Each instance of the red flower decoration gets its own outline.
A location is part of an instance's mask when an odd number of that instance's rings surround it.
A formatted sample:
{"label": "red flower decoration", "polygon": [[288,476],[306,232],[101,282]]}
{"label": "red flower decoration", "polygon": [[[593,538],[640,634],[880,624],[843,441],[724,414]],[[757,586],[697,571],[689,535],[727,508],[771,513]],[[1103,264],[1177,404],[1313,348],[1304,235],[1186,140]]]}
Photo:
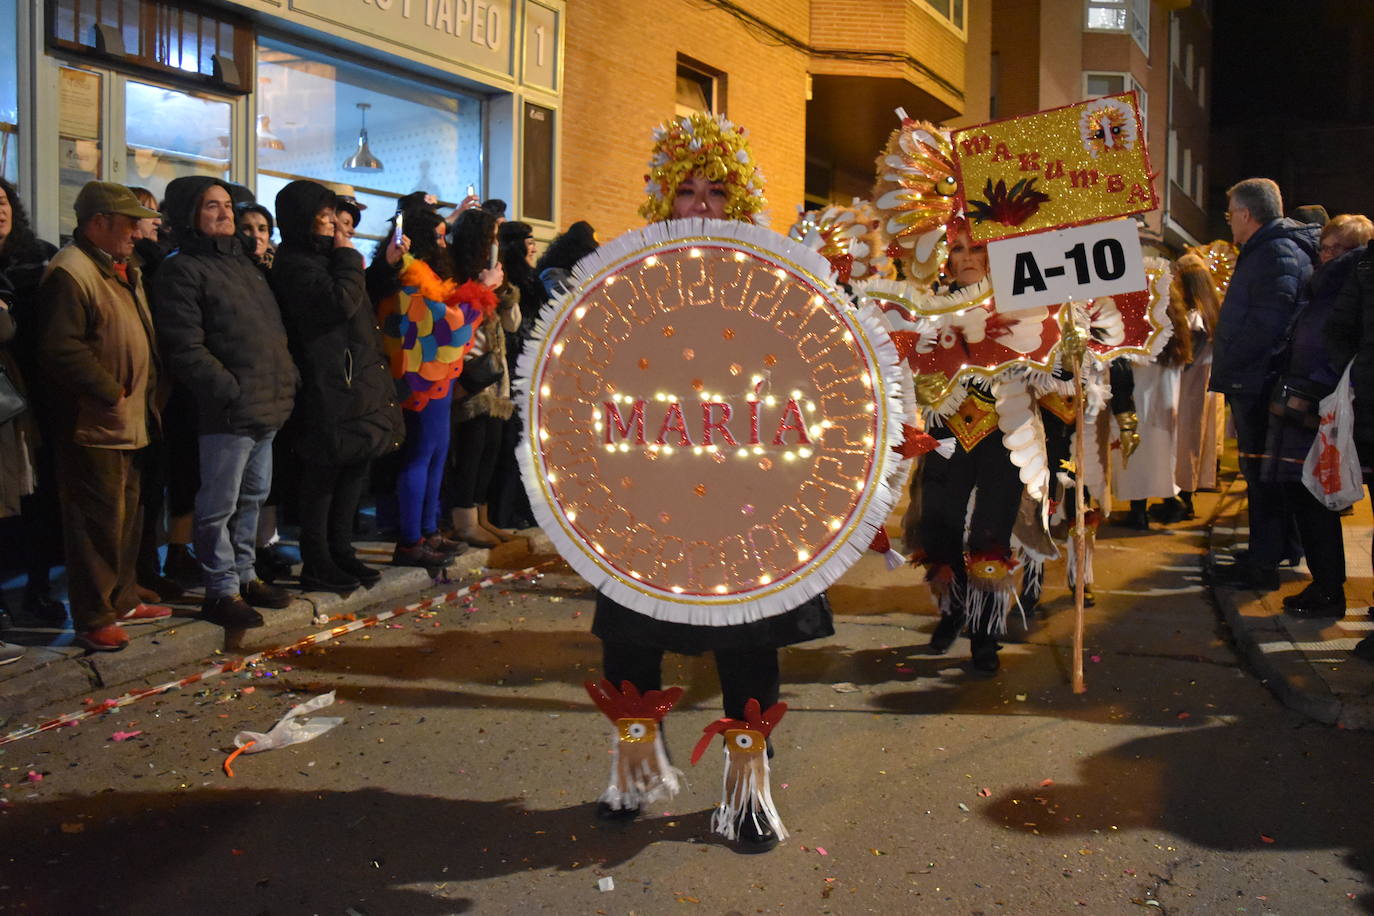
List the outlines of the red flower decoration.
{"label": "red flower decoration", "polygon": [[1050,196],[1034,189],[1035,178],[1017,181],[1009,191],[1004,180],[999,180],[994,188],[990,178],[984,190],[985,200],[969,200],[970,213],[977,222],[994,221],[1009,226],[1019,226],[1037,212],[1041,204],[1050,201]]}

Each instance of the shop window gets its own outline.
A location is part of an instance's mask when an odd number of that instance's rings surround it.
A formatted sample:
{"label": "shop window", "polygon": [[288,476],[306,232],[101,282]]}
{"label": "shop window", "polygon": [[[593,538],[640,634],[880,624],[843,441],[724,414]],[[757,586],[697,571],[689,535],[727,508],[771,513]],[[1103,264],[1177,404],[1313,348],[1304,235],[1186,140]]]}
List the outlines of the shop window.
{"label": "shop window", "polygon": [[1085,0],[1085,25],[1088,30],[1101,31],[1128,32],[1144,53],[1149,54],[1150,0]]}
{"label": "shop window", "polygon": [[232,107],[229,101],[128,79],[125,83],[125,155],[124,180],[128,185],[146,187],[161,201],[166,185],[174,178],[191,175],[205,175],[226,179],[230,178]]}
{"label": "shop window", "polygon": [[59,136],[59,231],[64,239],[70,236],[75,225],[74,204],[78,193],[87,182],[104,178],[102,133],[103,121],[102,95],[104,74],[74,67],[62,67],[58,69],[59,92],[58,132]]}
{"label": "shop window", "polygon": [[696,113],[724,113],[720,90],[724,75],[679,55],[676,73],[676,102],[675,113],[679,116],[686,116]]}
{"label": "shop window", "polygon": [[956,29],[962,32],[965,27],[965,0],[925,0],[926,5],[937,13],[941,19],[949,23]]}
{"label": "shop window", "polygon": [[526,102],[525,107],[522,162],[522,217],[550,222],[554,220],[553,168],[555,153],[554,111],[546,107]]}
{"label": "shop window", "polygon": [[221,12],[180,6],[153,0],[49,0],[47,22],[49,48],[88,58],[95,58],[120,68],[144,72],[185,85],[200,85],[236,92],[247,92],[251,87],[253,31],[247,23]]}
{"label": "shop window", "polygon": [[[360,203],[367,205],[357,234],[379,240],[400,196],[423,189],[450,205],[462,200],[469,186],[480,192],[483,184],[483,117],[480,99],[426,83],[395,77],[364,66],[266,38],[258,46],[257,196],[270,208],[278,191],[293,179],[305,179],[352,186]],[[364,118],[369,159],[359,156]]]}
{"label": "shop window", "polygon": [[18,15],[17,0],[0,0],[0,177],[17,184],[19,151],[18,146]]}

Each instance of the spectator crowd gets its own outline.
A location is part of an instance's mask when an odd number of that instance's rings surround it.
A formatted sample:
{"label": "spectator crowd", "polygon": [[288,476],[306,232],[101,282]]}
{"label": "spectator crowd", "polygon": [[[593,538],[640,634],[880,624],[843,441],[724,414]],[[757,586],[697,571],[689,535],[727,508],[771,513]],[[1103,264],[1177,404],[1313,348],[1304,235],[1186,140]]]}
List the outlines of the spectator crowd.
{"label": "spectator crowd", "polygon": [[[13,185],[0,180],[0,511],[25,582],[17,612],[43,625],[67,625],[69,608],[53,594],[52,571],[65,565],[71,628],[82,647],[113,652],[128,644],[124,626],[167,617],[189,589],[203,588],[201,618],[232,629],[262,625],[261,611],[288,605],[287,584],[344,594],[376,583],[381,572],[354,550],[368,506],[375,508],[375,532],[396,541],[390,564],[438,570],[470,546],[492,547],[533,523],[515,459],[520,426],[510,391],[514,367],[542,306],[570,284],[572,265],[598,246],[592,226],[577,221],[537,258],[532,226],[505,218],[505,203],[468,198],[448,213],[423,191],[402,197],[385,225],[372,225],[351,188],[293,180],[268,208],[243,187],[207,176],[172,180],[161,203],[145,190],[92,181],[75,198],[76,229],[61,250],[36,236]],[[1131,506],[1118,523],[1136,529],[1191,519],[1194,491],[1215,488],[1226,412],[1234,426],[1238,461],[1248,489],[1249,549],[1212,572],[1220,586],[1273,591],[1280,566],[1306,558],[1313,581],[1283,603],[1290,614],[1314,618],[1344,616],[1346,604],[1341,518],[1303,485],[1303,467],[1319,426],[1318,405],[1351,366],[1358,448],[1366,476],[1374,462],[1374,227],[1368,217],[1305,207],[1286,218],[1277,184],[1251,178],[1230,188],[1226,217],[1234,241],[1188,251],[1174,263],[1170,308],[1175,340],[1135,375],[1140,451],[1121,471],[1117,497]],[[383,239],[365,258],[354,239],[364,226]],[[300,563],[284,548],[279,528],[296,529]],[[0,664],[18,659],[23,649],[0,642]],[[0,603],[0,631],[12,625],[11,610]],[[1374,661],[1372,637],[1355,650]]]}

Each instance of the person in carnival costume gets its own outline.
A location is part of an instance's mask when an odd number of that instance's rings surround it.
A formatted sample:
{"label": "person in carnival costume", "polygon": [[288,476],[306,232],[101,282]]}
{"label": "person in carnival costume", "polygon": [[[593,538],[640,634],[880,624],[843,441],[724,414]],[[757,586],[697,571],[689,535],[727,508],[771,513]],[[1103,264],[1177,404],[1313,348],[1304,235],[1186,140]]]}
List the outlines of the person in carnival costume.
{"label": "person in carnival costume", "polygon": [[[748,623],[716,626],[668,622],[640,613],[599,594],[592,629],[603,645],[603,680],[586,686],[597,705],[616,726],[610,782],[598,800],[597,813],[602,819],[631,819],[646,805],[678,793],[680,773],[667,761],[661,721],[683,692],[681,687],[662,689],[662,662],[665,651],[691,655],[713,652],[720,683],[725,717],[708,726],[692,757],[695,763],[717,733],[725,736],[726,756],[722,802],[712,819],[712,828],[747,853],[769,851],[787,834],[771,798],[768,779],[769,735],[787,708],[780,700],[779,647],[834,634],[832,613],[824,592],[786,612]],[[755,163],[745,131],[720,116],[695,114],[670,120],[656,129],[647,182],[648,199],[639,210],[649,222],[693,218],[737,220],[756,223],[764,206],[763,177]]]}

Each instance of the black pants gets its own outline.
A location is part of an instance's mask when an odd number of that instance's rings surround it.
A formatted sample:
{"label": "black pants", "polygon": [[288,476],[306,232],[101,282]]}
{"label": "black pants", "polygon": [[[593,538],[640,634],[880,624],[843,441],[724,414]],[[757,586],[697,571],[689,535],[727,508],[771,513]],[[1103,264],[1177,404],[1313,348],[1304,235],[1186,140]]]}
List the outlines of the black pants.
{"label": "black pants", "polygon": [[450,451],[451,470],[447,476],[445,489],[448,493],[445,508],[469,508],[486,504],[502,441],[502,419],[483,414],[461,422],[456,425]]}
{"label": "black pants", "polygon": [[[923,463],[921,531],[922,543],[928,557],[959,570],[964,568],[963,553],[1007,552],[1019,508],[1022,489],[1018,470],[1012,463],[998,432],[994,431],[967,453],[958,445],[951,457],[927,456]],[[971,517],[968,512],[969,499],[977,490]]]}
{"label": "black pants", "polygon": [[369,480],[369,461],[349,465],[331,466],[302,463],[299,486],[300,546],[303,569],[317,574],[333,565],[334,561],[355,557],[352,539],[358,504]]}
{"label": "black pants", "polygon": [[161,577],[161,564],[158,552],[159,546],[159,529],[164,510],[168,470],[168,452],[165,440],[155,439],[144,451],[144,459],[141,472],[140,501],[143,513],[136,570],[137,580],[140,584],[149,585]]}
{"label": "black pants", "polygon": [[1281,483],[1287,510],[1296,526],[1314,584],[1329,594],[1339,593],[1346,579],[1342,525],[1339,513],[1328,509],[1317,500],[1301,481]]}
{"label": "black pants", "polygon": [[76,631],[83,632],[114,624],[118,615],[136,607],[135,570],[141,526],[139,499],[142,451],[86,447],[60,442],[55,451],[62,514],[71,611]]}
{"label": "black pants", "polygon": [[28,582],[27,588],[36,596],[48,596],[50,568],[63,562],[63,529],[53,448],[45,441],[36,451],[34,458],[36,487],[33,493],[21,497],[20,510],[22,524],[20,549]]}
{"label": "black pants", "polygon": [[163,412],[163,428],[167,459],[167,510],[172,517],[190,515],[194,513],[196,495],[199,489],[199,444],[197,410],[193,396],[186,387],[178,383],[173,386],[167,406]]}
{"label": "black pants", "polygon": [[[746,649],[719,649],[713,651],[721,688],[723,710],[727,717],[743,720],[745,703],[750,699],[756,699],[764,711],[779,700],[780,680],[777,650],[773,648],[750,648]],[[664,650],[631,643],[603,640],[603,669],[605,678],[618,688],[622,681],[628,681],[641,691],[662,689],[662,662]]]}
{"label": "black pants", "polygon": [[1247,484],[1248,536],[1250,561],[1256,567],[1274,570],[1283,559],[1298,556],[1300,549],[1295,521],[1285,509],[1286,502],[1282,485],[1261,479],[1269,415],[1267,398],[1257,395],[1227,395],[1227,401],[1236,430],[1239,469]]}
{"label": "black pants", "polygon": [[504,528],[523,529],[534,525],[533,513],[522,480],[518,450],[522,422],[517,414],[501,424],[501,440],[488,499],[490,517],[493,523]]}

